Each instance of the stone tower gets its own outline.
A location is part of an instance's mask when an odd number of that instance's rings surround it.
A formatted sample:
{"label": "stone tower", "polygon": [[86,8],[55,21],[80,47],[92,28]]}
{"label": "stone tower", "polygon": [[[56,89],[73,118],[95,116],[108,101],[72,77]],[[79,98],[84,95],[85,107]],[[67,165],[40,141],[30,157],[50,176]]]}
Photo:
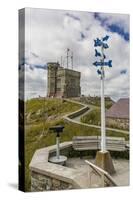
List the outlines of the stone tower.
{"label": "stone tower", "polygon": [[48,85],[47,83],[48,87],[47,92],[49,97],[53,96],[54,97],[56,93],[56,89],[57,79],[57,72],[59,65],[58,63],[49,63],[47,64],[48,68],[48,76],[47,81],[48,79]]}
{"label": "stone tower", "polygon": [[56,63],[52,62],[54,63],[49,63],[47,64],[48,68],[48,82],[47,87],[48,85],[47,92],[47,96],[50,97],[66,97],[64,98],[71,97],[76,97],[80,96],[81,91],[80,86],[80,72],[70,69],[64,68],[59,65],[59,63]]}

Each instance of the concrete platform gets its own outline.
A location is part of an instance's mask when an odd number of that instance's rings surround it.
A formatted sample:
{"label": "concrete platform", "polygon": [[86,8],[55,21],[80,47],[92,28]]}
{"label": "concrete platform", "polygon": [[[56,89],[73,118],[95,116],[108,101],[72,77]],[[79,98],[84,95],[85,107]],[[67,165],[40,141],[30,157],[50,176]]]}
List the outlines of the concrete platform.
{"label": "concrete platform", "polygon": [[[125,159],[113,159],[113,163],[115,168],[116,173],[112,175],[112,177],[119,187],[120,186],[128,186],[129,184],[129,161]],[[67,167],[68,167],[79,170],[80,171],[88,172],[89,174],[89,167],[87,163],[85,163],[85,159],[87,159],[91,162],[95,164],[95,159],[94,159],[87,157],[83,157],[82,159],[78,158],[69,158],[66,163]],[[93,179],[94,187],[98,187],[95,182],[96,182],[96,178],[97,177],[92,178],[95,179],[94,181]]]}
{"label": "concrete platform", "polygon": [[[66,161],[66,166],[64,166],[57,164],[51,163],[48,161],[50,157],[54,156],[56,152],[56,145],[54,145],[40,149],[36,150],[31,161],[29,166],[31,173],[31,190],[37,191],[50,190],[59,190],[63,188],[65,183],[65,189],[75,189],[100,187],[111,186],[128,186],[129,184],[129,161],[125,159],[113,159],[113,161],[116,172],[111,178],[105,176],[101,178],[101,175],[97,173],[92,172],[92,167],[89,167],[91,166],[84,161],[87,160],[95,164],[95,159],[92,159],[92,156],[88,156],[84,157],[83,156],[81,160],[79,157],[75,158],[69,158],[69,153],[72,149],[72,144],[71,140],[70,142],[65,142],[60,144],[60,146],[61,154],[67,156],[68,158],[67,163]],[[55,183],[53,187],[53,183],[57,182],[58,180],[59,185],[55,187]],[[42,181],[43,179],[41,189],[40,186],[40,178]],[[112,185],[110,181],[113,177],[113,183]],[[47,178],[50,181],[46,181]],[[102,178],[106,178],[106,180],[104,179]]]}

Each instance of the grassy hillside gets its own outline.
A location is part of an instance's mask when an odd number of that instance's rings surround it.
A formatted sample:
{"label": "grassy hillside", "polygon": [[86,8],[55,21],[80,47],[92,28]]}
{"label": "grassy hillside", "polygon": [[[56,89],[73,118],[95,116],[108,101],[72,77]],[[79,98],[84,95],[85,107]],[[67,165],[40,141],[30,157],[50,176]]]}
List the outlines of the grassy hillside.
{"label": "grassy hillside", "polygon": [[101,113],[100,108],[97,108],[91,111],[87,114],[85,115],[81,118],[81,122],[89,124],[100,125],[101,123]]}
{"label": "grassy hillside", "polygon": [[44,121],[47,122],[52,120],[59,119],[65,114],[69,113],[73,111],[75,111],[81,108],[82,107],[78,104],[68,102],[64,100],[60,99],[52,98],[54,99],[41,98],[43,99],[32,99],[27,101],[26,104],[26,123],[29,124],[33,124]]}
{"label": "grassy hillside", "polygon": [[57,99],[53,98],[54,99],[34,99],[28,100],[25,104],[25,170],[26,176],[25,174],[26,186],[26,190],[29,191],[30,189],[30,179],[29,164],[36,149],[55,144],[55,134],[49,132],[49,128],[50,126],[63,123],[62,118],[62,116],[68,113],[73,112],[81,108],[80,104],[71,103],[61,99]]}
{"label": "grassy hillside", "polygon": [[[97,96],[95,97],[90,97],[92,96],[87,97],[85,96],[81,96],[83,97],[74,98],[74,100],[81,102],[86,104],[91,105],[98,107],[100,107],[101,103],[101,98]],[[114,101],[109,97],[105,97],[105,105],[106,109],[108,109],[113,105]]]}

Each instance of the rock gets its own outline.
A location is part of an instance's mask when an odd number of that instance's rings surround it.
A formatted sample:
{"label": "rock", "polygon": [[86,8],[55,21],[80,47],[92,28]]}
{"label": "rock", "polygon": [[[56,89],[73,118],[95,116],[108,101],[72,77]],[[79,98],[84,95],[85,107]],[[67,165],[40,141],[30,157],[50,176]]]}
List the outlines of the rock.
{"label": "rock", "polygon": [[60,181],[55,179],[53,179],[52,182],[53,187],[57,188],[60,187]]}

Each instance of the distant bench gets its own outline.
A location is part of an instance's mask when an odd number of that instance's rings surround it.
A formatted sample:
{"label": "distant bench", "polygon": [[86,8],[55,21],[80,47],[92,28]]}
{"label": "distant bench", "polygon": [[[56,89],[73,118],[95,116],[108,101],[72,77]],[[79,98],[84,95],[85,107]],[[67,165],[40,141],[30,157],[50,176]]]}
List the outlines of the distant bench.
{"label": "distant bench", "polygon": [[[95,150],[100,149],[101,143],[101,137],[99,136],[74,136],[72,140],[72,145],[74,150],[80,151],[89,150]],[[107,150],[116,151],[125,151],[126,149],[126,145],[125,138],[121,137],[106,137],[106,144]]]}

